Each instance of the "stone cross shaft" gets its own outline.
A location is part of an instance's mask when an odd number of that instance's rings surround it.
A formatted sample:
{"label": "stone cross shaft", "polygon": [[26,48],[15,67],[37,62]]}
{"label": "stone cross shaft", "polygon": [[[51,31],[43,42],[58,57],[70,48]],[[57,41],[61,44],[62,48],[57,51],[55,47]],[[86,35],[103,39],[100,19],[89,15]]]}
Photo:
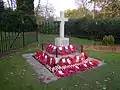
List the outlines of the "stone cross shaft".
{"label": "stone cross shaft", "polygon": [[57,21],[60,21],[60,38],[64,38],[64,27],[65,21],[69,21],[67,20],[69,19],[64,17],[64,12],[62,11],[60,11],[60,17],[57,18]]}

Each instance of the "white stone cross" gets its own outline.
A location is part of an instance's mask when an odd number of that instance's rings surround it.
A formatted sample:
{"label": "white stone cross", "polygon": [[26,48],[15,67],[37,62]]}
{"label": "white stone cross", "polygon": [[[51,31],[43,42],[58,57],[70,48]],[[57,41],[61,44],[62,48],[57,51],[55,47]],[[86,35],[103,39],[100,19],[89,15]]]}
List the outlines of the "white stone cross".
{"label": "white stone cross", "polygon": [[62,11],[60,11],[60,17],[57,18],[57,21],[60,21],[60,38],[64,38],[64,27],[65,21],[69,21],[67,20],[69,19],[64,17],[64,12]]}

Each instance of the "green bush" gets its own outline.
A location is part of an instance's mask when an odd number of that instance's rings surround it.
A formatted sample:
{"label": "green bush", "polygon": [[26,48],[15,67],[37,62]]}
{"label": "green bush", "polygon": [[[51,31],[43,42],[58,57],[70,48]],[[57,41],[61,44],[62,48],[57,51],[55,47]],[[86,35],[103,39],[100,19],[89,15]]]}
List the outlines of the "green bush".
{"label": "green bush", "polygon": [[114,45],[114,43],[115,41],[113,36],[111,35],[108,36],[108,41],[109,45]]}
{"label": "green bush", "polygon": [[102,43],[104,45],[114,45],[114,41],[115,41],[113,36],[112,35],[106,36],[106,34],[103,38]]}
{"label": "green bush", "polygon": [[109,45],[108,35],[107,37],[106,34],[103,38],[102,43],[104,45]]}

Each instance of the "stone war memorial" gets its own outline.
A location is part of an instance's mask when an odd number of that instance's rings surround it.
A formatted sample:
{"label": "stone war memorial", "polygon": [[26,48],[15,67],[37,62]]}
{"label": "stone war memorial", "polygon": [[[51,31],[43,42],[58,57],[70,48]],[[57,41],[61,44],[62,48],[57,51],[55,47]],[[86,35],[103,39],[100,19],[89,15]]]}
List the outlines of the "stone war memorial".
{"label": "stone war memorial", "polygon": [[55,39],[55,43],[53,44],[44,44],[44,50],[40,50],[35,53],[29,54],[25,54],[23,55],[30,64],[34,66],[33,67],[37,73],[39,78],[42,82],[48,83],[52,81],[53,81],[66,77],[88,70],[90,70],[100,66],[104,63],[94,58],[88,56],[82,49],[81,47],[81,50],[76,49],[78,48],[77,46],[73,44],[69,44],[69,38],[64,37],[64,25],[67,20],[68,22],[68,19],[66,18],[64,18],[64,13],[62,10],[60,13],[60,17],[59,17],[55,20],[60,21],[60,37],[56,37]]}

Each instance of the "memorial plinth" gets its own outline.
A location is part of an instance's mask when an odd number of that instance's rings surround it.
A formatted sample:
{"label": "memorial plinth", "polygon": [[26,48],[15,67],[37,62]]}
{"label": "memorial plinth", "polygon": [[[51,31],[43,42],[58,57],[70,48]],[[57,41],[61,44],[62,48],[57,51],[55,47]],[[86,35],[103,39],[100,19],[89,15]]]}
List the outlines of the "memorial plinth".
{"label": "memorial plinth", "polygon": [[57,37],[59,38],[55,38],[55,45],[58,46],[68,46],[69,44],[69,38],[61,38]]}

